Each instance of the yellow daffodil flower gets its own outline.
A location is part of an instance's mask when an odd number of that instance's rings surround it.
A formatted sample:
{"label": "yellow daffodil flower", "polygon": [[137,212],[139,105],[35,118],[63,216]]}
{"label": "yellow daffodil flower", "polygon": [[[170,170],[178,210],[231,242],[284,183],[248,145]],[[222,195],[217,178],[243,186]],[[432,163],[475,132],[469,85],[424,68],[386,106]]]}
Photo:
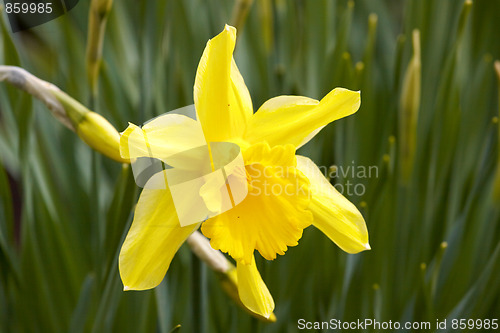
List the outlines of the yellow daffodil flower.
{"label": "yellow daffodil flower", "polygon": [[[314,225],[346,252],[355,253],[370,249],[365,221],[357,208],[336,190],[312,161],[306,157],[295,155],[296,149],[305,144],[327,124],[356,112],[360,105],[360,93],[340,88],[334,89],[320,101],[300,96],[280,96],[267,100],[254,115],[250,95],[233,58],[237,30],[227,25],[222,32],[208,42],[198,66],[194,89],[194,101],[198,120],[171,116],[172,121],[149,127],[148,147],[161,147],[162,151],[183,151],[198,134],[192,129],[199,123],[206,143],[229,142],[239,146],[244,161],[244,176],[249,189],[246,197],[232,208],[198,223],[181,226],[174,205],[170,189],[144,188],[137,205],[133,223],[121,250],[119,261],[120,271],[125,290],[142,290],[155,287],[161,282],[175,253],[192,232],[200,227],[213,248],[229,254],[236,262],[236,276],[240,301],[251,311],[268,318],[274,310],[274,302],[257,269],[254,255],[255,249],[267,260],[274,260],[277,254],[283,255],[289,246],[297,245],[304,228]],[[137,126],[131,124],[121,135],[120,148],[122,158],[133,160],[129,148],[131,133]]]}

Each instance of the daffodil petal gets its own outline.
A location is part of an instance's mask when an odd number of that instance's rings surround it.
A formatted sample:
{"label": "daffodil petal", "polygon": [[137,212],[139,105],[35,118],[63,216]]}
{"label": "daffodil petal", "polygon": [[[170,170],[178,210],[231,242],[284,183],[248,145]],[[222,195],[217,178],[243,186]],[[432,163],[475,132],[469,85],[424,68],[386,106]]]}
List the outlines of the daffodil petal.
{"label": "daffodil petal", "polygon": [[198,228],[199,224],[190,225],[185,227],[180,227],[172,199],[169,190],[156,190],[144,189],[141,194],[135,212],[134,220],[121,249],[119,260],[119,266],[120,274],[125,290],[143,290],[153,288],[160,284],[176,252],[189,235]]}
{"label": "daffodil petal", "polygon": [[313,225],[319,229],[343,250],[349,253],[356,253],[370,249],[368,241],[368,233],[365,222],[363,217],[356,207],[336,190],[324,176],[314,162],[308,158],[301,156],[297,156],[297,168],[310,180],[310,190],[312,195],[309,209],[314,215]]}
{"label": "daffodil petal", "polygon": [[146,124],[141,128],[131,123],[129,125],[125,131],[121,133],[120,140],[120,153],[123,159],[134,159],[140,157],[152,157],[160,159],[201,146],[206,144],[201,127],[200,123],[193,119],[183,115],[169,113],[156,118]]}
{"label": "daffodil petal", "polygon": [[360,103],[360,93],[341,88],[335,88],[320,101],[300,96],[279,96],[266,101],[252,117],[248,123],[244,138],[250,145],[262,141],[267,141],[271,146],[288,144],[292,144],[297,148],[308,142],[321,128],[331,122],[355,113],[359,109]]}
{"label": "daffodil petal", "polygon": [[233,138],[241,138],[244,132],[247,121],[252,116],[253,110],[250,94],[232,56],[235,45],[236,35],[236,28],[226,25],[223,31],[213,39],[209,40],[199,63],[196,75],[194,89],[194,99],[198,118],[202,125],[207,142],[222,141],[228,141]]}
{"label": "daffodil petal", "polygon": [[237,264],[237,271],[238,291],[241,302],[251,311],[264,317],[269,318],[273,312],[275,305],[274,301],[257,268],[254,257],[252,255],[252,260],[250,264],[246,264],[239,262]]}

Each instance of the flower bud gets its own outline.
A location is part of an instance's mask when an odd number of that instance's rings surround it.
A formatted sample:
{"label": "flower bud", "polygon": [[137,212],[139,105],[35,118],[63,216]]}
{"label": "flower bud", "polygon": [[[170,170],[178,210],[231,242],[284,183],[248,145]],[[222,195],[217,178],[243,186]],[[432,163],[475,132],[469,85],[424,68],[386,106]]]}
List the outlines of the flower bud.
{"label": "flower bud", "polygon": [[120,157],[119,142],[119,134],[115,128],[103,117],[96,113],[89,110],[84,106],[52,84],[38,78],[21,68],[13,66],[0,66],[0,81],[5,81],[26,92],[43,102],[57,119],[68,128],[77,133],[82,140],[92,148],[106,156],[116,161],[123,163],[131,163],[127,160]]}
{"label": "flower bud", "polygon": [[90,6],[86,54],[86,63],[87,75],[92,92],[96,95],[97,89],[97,84],[99,75],[99,71],[102,58],[102,51],[105,31],[107,19],[112,6],[113,0],[92,0]]}
{"label": "flower bud", "polygon": [[[497,131],[498,137],[498,146],[496,175],[495,177],[493,195],[494,193],[494,198],[496,201],[500,201],[500,121],[499,123],[497,119],[496,123],[498,127]],[[500,115],[500,61],[496,60],[498,61],[495,61],[494,66],[496,74],[498,80],[498,84],[499,106],[499,117]]]}
{"label": "flower bud", "polygon": [[400,173],[401,179],[403,183],[407,183],[412,173],[416,148],[418,115],[420,106],[421,92],[421,67],[420,44],[420,35],[418,30],[414,30],[412,38],[413,46],[413,54],[404,77],[399,110],[399,151]]}

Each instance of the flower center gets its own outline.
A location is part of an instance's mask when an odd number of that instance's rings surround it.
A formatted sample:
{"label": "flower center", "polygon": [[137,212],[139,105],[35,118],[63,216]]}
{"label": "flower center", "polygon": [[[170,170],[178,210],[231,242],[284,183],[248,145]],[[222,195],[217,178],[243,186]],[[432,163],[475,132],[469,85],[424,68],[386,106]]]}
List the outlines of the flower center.
{"label": "flower center", "polygon": [[292,145],[271,147],[266,143],[260,143],[250,147],[243,152],[248,190],[247,196],[242,202],[232,209],[204,222],[201,229],[204,235],[211,239],[212,247],[228,253],[237,260],[249,264],[256,249],[263,257],[269,260],[275,259],[277,254],[284,254],[288,247],[297,245],[304,228],[310,225],[312,221],[312,215],[307,209],[310,200],[309,181],[296,167],[295,149]]}

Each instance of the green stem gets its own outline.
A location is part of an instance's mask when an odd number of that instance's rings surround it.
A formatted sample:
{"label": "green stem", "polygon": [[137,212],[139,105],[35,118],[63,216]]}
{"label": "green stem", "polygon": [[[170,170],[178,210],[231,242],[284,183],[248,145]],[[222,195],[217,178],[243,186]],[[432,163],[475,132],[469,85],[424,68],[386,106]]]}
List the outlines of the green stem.
{"label": "green stem", "polygon": [[203,268],[202,263],[196,255],[192,252],[191,259],[191,289],[192,331],[195,332],[203,333],[205,328],[204,311],[204,297],[203,293],[204,287],[204,272]]}

